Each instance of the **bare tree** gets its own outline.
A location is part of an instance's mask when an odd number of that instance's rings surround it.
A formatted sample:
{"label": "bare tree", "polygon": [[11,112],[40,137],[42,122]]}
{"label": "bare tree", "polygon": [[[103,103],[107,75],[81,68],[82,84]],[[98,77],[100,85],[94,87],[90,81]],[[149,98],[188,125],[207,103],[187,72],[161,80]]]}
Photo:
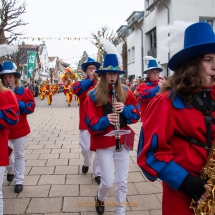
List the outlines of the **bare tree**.
{"label": "bare tree", "polygon": [[127,71],[126,72],[125,77],[127,78],[128,73],[127,68],[127,43],[125,40],[124,43],[122,47],[122,58],[123,70]]}
{"label": "bare tree", "polygon": [[88,55],[86,51],[84,51],[81,58],[78,63],[77,66],[78,71],[81,67],[81,63],[82,64],[88,59]]}
{"label": "bare tree", "polygon": [[[17,27],[24,26],[28,24],[29,23],[26,23],[22,20],[21,15],[25,13],[26,9],[26,4],[24,1],[22,4],[18,5],[18,0],[1,0],[0,11],[0,21],[1,19],[0,28],[0,44],[5,44],[5,43],[9,44],[16,40],[17,36],[22,35],[22,33],[19,33],[15,31]],[[7,37],[6,38],[6,33],[11,34]]]}
{"label": "bare tree", "polygon": [[48,74],[50,78],[50,82],[52,85],[53,81],[53,77],[57,74],[58,70],[55,68],[49,68]]}
{"label": "bare tree", "polygon": [[[100,31],[99,29],[100,39],[101,37],[106,39],[113,43],[115,45],[116,45],[114,41],[115,41],[115,39],[116,33],[108,27],[106,26],[102,27],[101,27]],[[94,33],[95,32],[91,32],[91,35],[93,38],[91,42],[97,47],[98,50],[99,43],[99,39],[98,32]],[[103,56],[104,57],[106,53],[105,52],[102,46],[100,46],[100,49]]]}
{"label": "bare tree", "polygon": [[22,45],[18,47],[18,50],[15,54],[3,56],[2,59],[5,61],[11,61],[15,63],[17,67],[16,71],[17,69],[17,71],[22,73],[23,69],[23,63],[20,62],[23,62],[25,59],[26,61],[27,55],[26,49],[22,46],[24,45]]}

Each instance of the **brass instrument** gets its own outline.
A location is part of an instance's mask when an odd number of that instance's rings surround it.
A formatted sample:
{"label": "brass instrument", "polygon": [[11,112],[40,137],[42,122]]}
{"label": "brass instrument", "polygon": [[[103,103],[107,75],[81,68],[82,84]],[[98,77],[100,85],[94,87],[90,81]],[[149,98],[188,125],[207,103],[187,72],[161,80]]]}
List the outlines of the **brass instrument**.
{"label": "brass instrument", "polygon": [[99,75],[96,73],[94,73],[94,76],[97,83],[100,79]]}
{"label": "brass instrument", "polygon": [[191,201],[190,208],[194,210],[194,215],[214,215],[215,213],[215,141],[210,150],[210,152],[206,164],[202,170],[200,175],[200,179],[201,178],[207,181],[207,184],[211,187],[211,191],[208,191],[208,196],[206,200],[199,203],[197,203],[193,200]]}
{"label": "brass instrument", "polygon": [[[116,142],[116,147],[115,151],[118,152],[122,151],[122,149],[120,141],[120,137],[119,133],[115,136]],[[115,85],[114,81],[111,81],[112,87],[112,95],[113,93],[112,98],[112,102],[113,104],[117,102],[116,95]],[[118,122],[115,123],[115,128],[116,130],[120,130],[120,126],[119,115],[117,111],[115,111],[114,107],[113,109],[113,113],[116,113],[118,116]]]}

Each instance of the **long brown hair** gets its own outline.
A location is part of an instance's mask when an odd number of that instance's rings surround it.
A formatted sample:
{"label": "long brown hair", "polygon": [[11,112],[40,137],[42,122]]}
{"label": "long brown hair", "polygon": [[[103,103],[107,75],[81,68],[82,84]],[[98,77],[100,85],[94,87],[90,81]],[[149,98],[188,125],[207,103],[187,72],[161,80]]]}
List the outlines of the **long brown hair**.
{"label": "long brown hair", "polygon": [[[106,79],[106,73],[105,73],[100,76],[100,80],[97,84],[95,88],[95,100],[98,105],[99,106],[103,106],[107,104],[109,100],[109,91],[110,91],[107,80]],[[122,102],[125,103],[126,99],[126,90],[122,88],[129,88],[125,85],[122,85],[118,74],[118,78],[116,82],[116,88],[115,86],[116,91],[117,99],[118,102]]]}
{"label": "long brown hair", "polygon": [[204,56],[198,56],[188,60],[184,63],[181,66],[177,71],[175,71],[173,75],[169,77],[161,89],[160,92],[161,93],[170,89],[173,94],[173,98],[177,95],[181,96],[186,106],[190,105],[194,96],[200,89],[202,85],[202,79],[200,71],[204,69],[202,65],[203,59]]}

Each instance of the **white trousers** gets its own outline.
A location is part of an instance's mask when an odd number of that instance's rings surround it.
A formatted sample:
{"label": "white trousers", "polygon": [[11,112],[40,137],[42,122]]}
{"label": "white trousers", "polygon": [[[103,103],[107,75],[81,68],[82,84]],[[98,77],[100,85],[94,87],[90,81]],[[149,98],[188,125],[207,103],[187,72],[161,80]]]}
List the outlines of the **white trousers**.
{"label": "white trousers", "polygon": [[98,197],[100,201],[104,201],[111,187],[113,187],[114,183],[114,167],[115,169],[115,175],[116,191],[115,200],[116,202],[111,203],[111,205],[115,204],[116,206],[116,214],[119,215],[124,215],[126,210],[126,202],[127,188],[127,184],[129,165],[129,151],[126,147],[122,146],[123,151],[119,152],[115,152],[115,146],[110,148],[100,149],[96,150],[97,155],[100,169],[101,173],[101,182],[99,186]]}
{"label": "white trousers", "polygon": [[8,141],[8,145],[12,148],[13,148],[13,152],[11,154],[9,158],[9,164],[6,168],[9,174],[15,174],[14,181],[15,185],[18,184],[23,184],[24,182],[25,164],[24,152],[26,139],[26,136],[23,137],[15,139],[11,139]]}
{"label": "white trousers", "polygon": [[4,174],[6,167],[4,166],[0,166],[0,215],[3,215],[3,201],[2,186],[3,182]]}
{"label": "white trousers", "polygon": [[[79,133],[79,141],[81,148],[81,152],[83,156],[83,163],[85,167],[86,167],[90,166],[92,158],[93,153],[94,152],[90,150],[90,132],[89,134],[88,130],[80,130]],[[100,172],[98,161],[96,153],[94,153],[93,170],[94,177],[96,177],[101,175]]]}

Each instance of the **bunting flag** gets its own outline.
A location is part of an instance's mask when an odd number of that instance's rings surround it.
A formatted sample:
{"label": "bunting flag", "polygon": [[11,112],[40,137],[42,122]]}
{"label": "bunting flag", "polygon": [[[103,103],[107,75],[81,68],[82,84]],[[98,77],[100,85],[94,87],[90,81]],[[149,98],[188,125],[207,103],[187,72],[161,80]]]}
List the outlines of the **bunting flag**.
{"label": "bunting flag", "polygon": [[39,41],[46,41],[61,40],[77,41],[89,40],[91,40],[94,38],[92,37],[17,37],[18,40],[24,40]]}

